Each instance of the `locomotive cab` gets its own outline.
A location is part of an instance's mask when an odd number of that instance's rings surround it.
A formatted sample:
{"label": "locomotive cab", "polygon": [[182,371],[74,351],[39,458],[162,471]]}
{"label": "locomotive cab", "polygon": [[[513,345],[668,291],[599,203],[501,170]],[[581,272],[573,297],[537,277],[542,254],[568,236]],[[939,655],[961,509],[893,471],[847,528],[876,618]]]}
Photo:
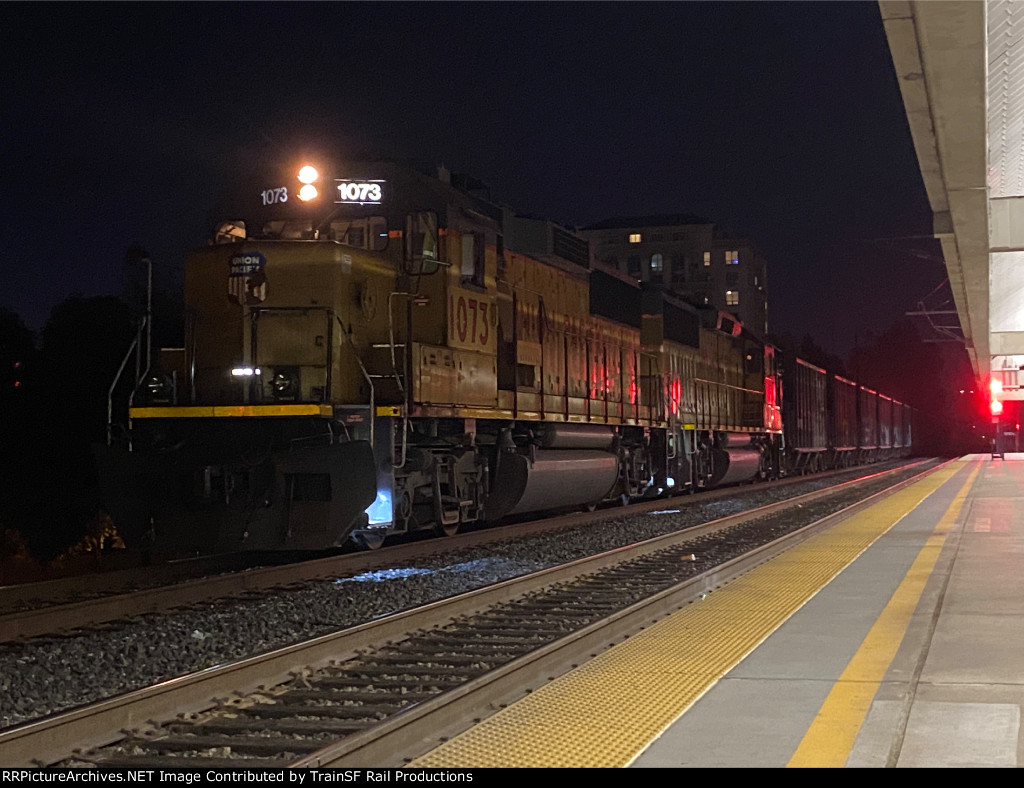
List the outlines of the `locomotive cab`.
{"label": "locomotive cab", "polygon": [[186,334],[184,348],[173,357],[164,355],[135,394],[129,414],[127,455],[113,447],[100,453],[107,503],[123,531],[149,538],[172,550],[320,548],[343,543],[354,528],[368,523],[368,510],[381,500],[374,443],[378,410],[402,407],[406,321],[395,318],[398,298],[431,297],[430,278],[439,271],[441,250],[436,205],[415,209],[389,198],[389,178],[334,179],[334,200],[296,199],[299,189],[286,185],[262,188],[248,217],[217,224],[210,245],[189,254],[185,274]]}

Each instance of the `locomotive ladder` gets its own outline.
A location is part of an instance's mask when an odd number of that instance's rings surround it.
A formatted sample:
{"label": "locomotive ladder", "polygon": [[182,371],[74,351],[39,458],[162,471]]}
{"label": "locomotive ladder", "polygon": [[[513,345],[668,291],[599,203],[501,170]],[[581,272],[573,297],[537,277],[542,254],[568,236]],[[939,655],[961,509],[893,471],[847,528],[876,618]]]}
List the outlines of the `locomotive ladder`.
{"label": "locomotive ladder", "polygon": [[[403,399],[402,415],[403,413],[401,449],[400,458],[397,449],[394,430],[391,430],[390,437],[392,464],[394,468],[404,467],[407,447],[408,411],[408,399],[406,393],[405,377],[399,369],[396,361],[395,350],[400,348],[404,350],[406,344],[402,343],[387,342],[389,343],[373,343],[369,346],[373,349],[390,349],[392,371],[388,374],[369,374],[368,379],[394,381]],[[375,412],[371,407],[371,418],[375,417]]]}
{"label": "locomotive ladder", "polygon": [[382,376],[374,376],[369,374],[352,341],[350,333],[346,330],[339,316],[336,315],[339,325],[365,380],[369,388],[369,439],[371,448],[374,447],[375,401],[375,387],[373,382],[373,378]]}

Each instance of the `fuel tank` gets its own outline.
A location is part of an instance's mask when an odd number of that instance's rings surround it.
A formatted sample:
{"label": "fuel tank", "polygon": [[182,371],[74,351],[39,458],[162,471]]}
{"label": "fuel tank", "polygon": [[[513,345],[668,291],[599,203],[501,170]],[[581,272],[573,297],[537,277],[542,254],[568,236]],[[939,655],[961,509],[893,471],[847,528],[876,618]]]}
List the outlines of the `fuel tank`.
{"label": "fuel tank", "polygon": [[618,460],[616,455],[607,452],[578,449],[538,449],[532,459],[522,454],[504,454],[499,458],[495,480],[485,508],[486,520],[494,521],[508,515],[568,507],[597,502],[603,499],[612,488],[618,478]]}
{"label": "fuel tank", "polygon": [[569,424],[546,424],[538,437],[542,447],[546,449],[588,449],[606,452],[610,450],[614,437],[614,428],[601,425]]}
{"label": "fuel tank", "polygon": [[714,471],[709,482],[710,486],[718,486],[753,480],[757,475],[760,465],[760,451],[748,445],[743,448],[728,447],[714,450]]}

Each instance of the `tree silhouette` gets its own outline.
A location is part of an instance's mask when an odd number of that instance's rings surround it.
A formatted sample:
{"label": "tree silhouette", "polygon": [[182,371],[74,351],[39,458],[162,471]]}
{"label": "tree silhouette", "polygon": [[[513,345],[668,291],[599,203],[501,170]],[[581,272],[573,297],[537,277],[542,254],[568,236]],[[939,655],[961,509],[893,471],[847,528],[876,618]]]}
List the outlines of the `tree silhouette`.
{"label": "tree silhouette", "polygon": [[17,402],[25,396],[37,370],[34,336],[19,316],[0,306],[0,403],[5,414],[11,414],[9,408],[17,407]]}
{"label": "tree silhouette", "polygon": [[[10,313],[0,314],[0,345],[4,356],[28,352],[24,383],[14,391],[5,390],[0,426],[3,481],[0,485],[0,518],[5,528],[17,529],[28,541],[33,555],[46,561],[79,539],[98,505],[90,442],[105,440],[108,387],[137,329],[123,301],[114,297],[72,298],[55,307],[42,333],[42,346],[37,354],[31,344],[31,335]],[[130,380],[119,393],[124,404]]]}
{"label": "tree silhouette", "polygon": [[[54,406],[62,411],[75,414],[75,419],[62,428],[86,443],[105,440],[108,390],[137,330],[137,325],[126,304],[120,299],[109,295],[91,298],[72,297],[55,308],[43,329],[41,352],[48,383],[48,395]],[[125,384],[130,391],[130,374]]]}
{"label": "tree silhouette", "polygon": [[0,529],[22,530],[30,511],[31,501],[23,492],[37,484],[26,462],[27,456],[32,453],[33,437],[33,425],[38,419],[38,389],[39,365],[33,335],[19,316],[0,307]]}

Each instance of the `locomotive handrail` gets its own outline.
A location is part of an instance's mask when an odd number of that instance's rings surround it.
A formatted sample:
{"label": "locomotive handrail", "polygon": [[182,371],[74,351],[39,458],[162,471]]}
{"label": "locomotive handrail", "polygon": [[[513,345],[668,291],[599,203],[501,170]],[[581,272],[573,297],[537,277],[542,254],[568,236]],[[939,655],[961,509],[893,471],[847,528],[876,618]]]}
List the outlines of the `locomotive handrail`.
{"label": "locomotive handrail", "polygon": [[[112,442],[112,402],[115,389],[129,359],[138,346],[143,332],[148,322],[148,316],[143,317],[137,332],[120,364],[108,391],[106,437],[108,447]],[[142,382],[138,371],[140,364],[140,360],[136,352],[136,381],[129,399],[129,409],[134,397],[135,389]],[[146,371],[143,375],[147,374],[149,370],[148,365]]]}
{"label": "locomotive handrail", "polygon": [[356,349],[349,333],[342,322],[340,317],[335,313],[335,317],[341,329],[342,334],[346,339],[360,369],[369,386],[369,438],[371,447],[375,446],[374,440],[375,404],[375,388],[373,382],[364,365]]}
{"label": "locomotive handrail", "polygon": [[[402,395],[403,404],[402,413],[402,439],[401,462],[396,463],[392,456],[392,467],[397,469],[404,467],[406,460],[408,433],[409,405],[408,394],[399,374],[395,357],[395,350],[393,308],[393,296],[412,296],[412,293],[400,291],[392,291],[388,297],[388,323],[390,348],[392,368],[396,382]],[[411,338],[411,327],[407,325],[407,335]]]}
{"label": "locomotive handrail", "polygon": [[395,356],[395,352],[396,344],[394,338],[393,307],[392,297],[397,296],[411,296],[412,294],[407,292],[393,291],[389,293],[388,302],[388,316],[389,340],[392,368],[394,377],[404,400],[405,396],[405,388],[398,371]]}
{"label": "locomotive handrail", "polygon": [[720,382],[699,378],[693,378],[693,383],[706,383],[710,385],[758,395],[764,395],[764,390],[757,390]]}
{"label": "locomotive handrail", "polygon": [[196,391],[195,387],[197,327],[199,319],[198,313],[194,310],[186,310],[185,334],[188,339],[187,348],[189,398],[189,402],[194,405],[196,402]]}

